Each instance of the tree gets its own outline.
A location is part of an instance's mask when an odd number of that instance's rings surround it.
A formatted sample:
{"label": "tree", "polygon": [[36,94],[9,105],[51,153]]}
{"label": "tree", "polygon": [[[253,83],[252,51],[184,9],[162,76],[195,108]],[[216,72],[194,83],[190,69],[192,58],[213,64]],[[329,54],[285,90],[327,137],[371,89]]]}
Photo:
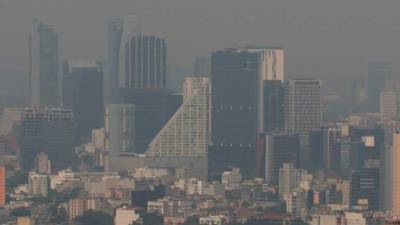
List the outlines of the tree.
{"label": "tree", "polygon": [[31,216],[31,211],[27,208],[15,208],[17,209],[13,209],[10,214],[11,216],[16,217],[22,217]]}
{"label": "tree", "polygon": [[163,217],[159,215],[152,213],[145,213],[140,215],[140,216],[142,219],[141,225],[162,225],[164,224],[163,219]]}
{"label": "tree", "polygon": [[96,211],[91,210],[84,212],[83,216],[78,217],[74,220],[80,225],[113,225],[113,219],[110,215],[100,211]]}
{"label": "tree", "polygon": [[25,184],[27,182],[28,178],[28,173],[26,172],[19,171],[15,172],[14,176],[9,177],[6,182],[7,188],[8,189],[12,189],[22,184]]}
{"label": "tree", "polygon": [[57,208],[53,206],[50,210],[52,214],[52,218],[50,220],[51,223],[59,224],[67,221],[68,217],[67,212],[64,208],[57,209]]}

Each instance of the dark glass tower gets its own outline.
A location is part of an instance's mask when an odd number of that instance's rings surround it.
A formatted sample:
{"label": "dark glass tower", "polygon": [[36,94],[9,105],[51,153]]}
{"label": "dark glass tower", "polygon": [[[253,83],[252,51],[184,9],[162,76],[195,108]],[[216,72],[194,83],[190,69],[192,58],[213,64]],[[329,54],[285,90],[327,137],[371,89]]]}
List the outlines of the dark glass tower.
{"label": "dark glass tower", "polygon": [[82,141],[91,139],[91,130],[101,128],[103,125],[104,117],[103,94],[103,77],[102,66],[99,62],[93,61],[81,61],[83,60],[76,61],[72,60],[64,63],[63,76],[63,106],[72,109],[77,127],[78,140]]}
{"label": "dark glass tower", "polygon": [[226,50],[214,52],[211,59],[212,65],[211,77],[212,89],[212,94],[211,139],[212,143],[209,150],[209,167],[211,175],[216,174],[230,167],[239,167],[245,176],[255,176],[256,172],[257,144],[258,136],[262,128],[262,110],[261,106],[262,96],[262,78],[260,70],[260,54],[239,49],[226,49]]}
{"label": "dark glass tower", "polygon": [[30,81],[31,101],[32,107],[36,108],[45,107],[54,107],[59,105],[60,101],[60,94],[58,80],[58,63],[59,58],[58,45],[58,35],[53,28],[34,19],[32,32],[30,35],[29,55],[30,61]]}
{"label": "dark glass tower", "polygon": [[350,183],[350,206],[359,206],[364,207],[369,210],[379,210],[380,202],[380,184],[379,169],[375,168],[364,168],[360,170],[356,170],[351,172]]}
{"label": "dark glass tower", "polygon": [[134,36],[130,41],[125,44],[123,54],[125,54],[124,62],[122,62],[119,73],[120,88],[166,88],[166,81],[167,67],[166,63],[167,51],[167,45],[165,39],[160,38],[153,36],[148,36],[141,35],[137,36]]}
{"label": "dark glass tower", "polygon": [[66,168],[74,164],[75,130],[73,115],[71,110],[51,108],[53,109],[36,110],[38,109],[26,109],[22,114],[20,141],[19,161],[20,165],[23,170],[29,170],[33,168],[36,155],[42,152],[46,153],[51,161],[53,169],[58,170]]}
{"label": "dark glass tower", "polygon": [[118,102],[118,96],[119,98],[118,89],[119,65],[119,54],[121,45],[121,41],[123,30],[123,18],[113,18],[108,21],[107,28],[107,54],[106,75],[104,81],[104,99],[106,104],[114,103]]}
{"label": "dark glass tower", "polygon": [[268,131],[280,129],[284,129],[284,93],[283,82],[279,80],[265,80],[264,83],[264,131]]}

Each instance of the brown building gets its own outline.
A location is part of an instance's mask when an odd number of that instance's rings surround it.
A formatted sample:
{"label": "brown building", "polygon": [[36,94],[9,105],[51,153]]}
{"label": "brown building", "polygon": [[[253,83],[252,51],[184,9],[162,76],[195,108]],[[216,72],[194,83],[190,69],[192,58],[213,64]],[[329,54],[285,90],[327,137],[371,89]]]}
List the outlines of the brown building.
{"label": "brown building", "polygon": [[0,207],[4,207],[6,203],[6,170],[5,166],[0,166]]}
{"label": "brown building", "polygon": [[392,161],[393,159],[392,166],[393,164],[392,169],[393,178],[392,189],[393,191],[392,195],[393,203],[393,214],[398,216],[399,214],[400,216],[400,133],[396,132],[393,137],[393,154]]}

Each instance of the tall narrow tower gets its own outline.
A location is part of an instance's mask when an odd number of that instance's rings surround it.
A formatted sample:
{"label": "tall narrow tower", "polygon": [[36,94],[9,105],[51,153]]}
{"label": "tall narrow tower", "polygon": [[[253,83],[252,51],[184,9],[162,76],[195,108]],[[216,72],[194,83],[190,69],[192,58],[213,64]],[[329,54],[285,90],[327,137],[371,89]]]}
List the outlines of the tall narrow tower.
{"label": "tall narrow tower", "polygon": [[59,64],[58,39],[58,35],[53,28],[38,21],[39,20],[34,20],[31,34],[30,35],[30,49],[29,53],[30,63],[30,79],[31,101],[32,107],[36,108],[45,107],[53,107],[59,105],[60,95],[58,80],[58,68]]}
{"label": "tall narrow tower", "polygon": [[393,211],[394,215],[400,216],[400,160],[399,162],[400,156],[400,133],[396,132],[393,137],[393,141],[392,168],[393,181],[392,186]]}

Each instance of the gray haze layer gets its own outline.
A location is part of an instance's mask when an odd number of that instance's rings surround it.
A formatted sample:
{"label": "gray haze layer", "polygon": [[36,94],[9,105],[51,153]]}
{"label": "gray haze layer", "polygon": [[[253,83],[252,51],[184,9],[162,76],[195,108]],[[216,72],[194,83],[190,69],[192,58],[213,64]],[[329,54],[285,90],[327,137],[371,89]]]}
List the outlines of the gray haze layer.
{"label": "gray haze layer", "polygon": [[366,74],[366,61],[371,60],[390,60],[396,63],[400,60],[400,1],[395,0],[219,0],[43,0],[0,0],[0,74],[3,85],[0,86],[4,91],[7,77],[18,77],[22,80],[27,80],[28,48],[28,35],[32,18],[38,18],[48,24],[52,24],[61,35],[62,53],[63,58],[88,58],[103,59],[105,51],[105,26],[107,18],[125,13],[134,12],[140,17],[144,32],[162,36],[168,40],[171,65],[189,68],[195,56],[208,55],[212,50],[241,45],[273,45],[282,46],[286,49],[287,61],[287,73],[288,77],[299,76],[320,77],[327,81],[333,81],[345,77],[359,77]]}

